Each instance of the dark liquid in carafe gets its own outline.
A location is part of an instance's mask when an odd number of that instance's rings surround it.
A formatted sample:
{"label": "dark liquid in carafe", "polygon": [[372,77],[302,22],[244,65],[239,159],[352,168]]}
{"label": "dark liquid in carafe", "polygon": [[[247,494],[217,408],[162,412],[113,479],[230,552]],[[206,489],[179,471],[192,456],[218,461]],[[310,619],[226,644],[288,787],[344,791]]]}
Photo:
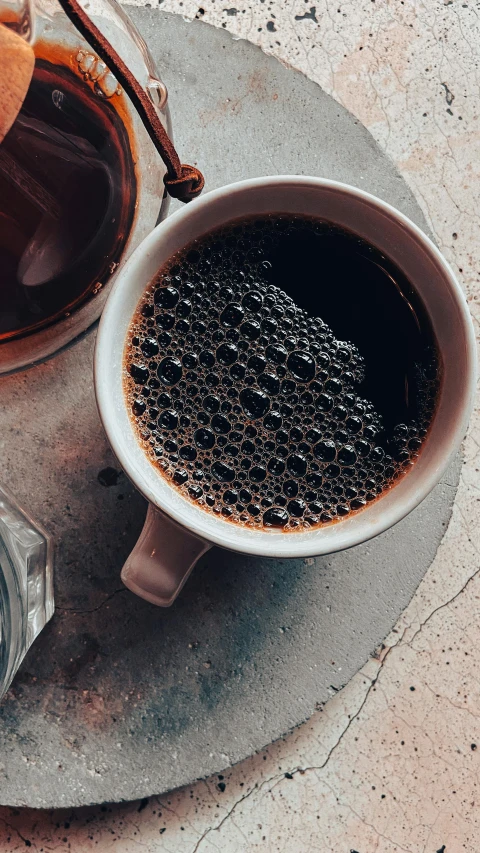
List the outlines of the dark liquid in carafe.
{"label": "dark liquid in carafe", "polygon": [[330,223],[298,216],[272,215],[235,221],[195,241],[163,267],[144,295],[130,328],[125,357],[125,391],[137,436],[148,457],[186,498],[227,520],[256,528],[276,527],[293,532],[342,519],[373,502],[415,463],[434,413],[441,375],[434,332],[420,298],[400,269],[371,244]]}
{"label": "dark liquid in carafe", "polygon": [[111,101],[96,95],[86,83],[67,68],[45,60],[37,60],[31,84],[20,113],[0,147],[0,342],[30,333],[61,318],[73,310],[107,281],[120,258],[133,222],[136,197],[136,178],[127,130]]}

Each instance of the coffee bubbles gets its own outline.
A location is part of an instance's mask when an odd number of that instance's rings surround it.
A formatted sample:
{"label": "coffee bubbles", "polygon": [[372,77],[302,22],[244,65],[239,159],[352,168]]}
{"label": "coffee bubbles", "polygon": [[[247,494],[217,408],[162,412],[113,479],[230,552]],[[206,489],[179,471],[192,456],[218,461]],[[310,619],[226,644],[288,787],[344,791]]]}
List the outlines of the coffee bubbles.
{"label": "coffee bubbles", "polygon": [[419,371],[416,418],[385,431],[379,411],[359,393],[367,367],[355,345],[338,339],[326,322],[299,307],[294,300],[295,281],[289,293],[272,283],[272,260],[279,245],[306,231],[318,239],[334,226],[300,217],[267,216],[233,223],[207,235],[163,266],[144,296],[130,328],[125,357],[125,391],[135,431],[148,457],[185,498],[226,520],[255,528],[278,528],[293,532],[336,521],[360,510],[384,492],[415,461],[432,416],[438,382],[437,369]]}

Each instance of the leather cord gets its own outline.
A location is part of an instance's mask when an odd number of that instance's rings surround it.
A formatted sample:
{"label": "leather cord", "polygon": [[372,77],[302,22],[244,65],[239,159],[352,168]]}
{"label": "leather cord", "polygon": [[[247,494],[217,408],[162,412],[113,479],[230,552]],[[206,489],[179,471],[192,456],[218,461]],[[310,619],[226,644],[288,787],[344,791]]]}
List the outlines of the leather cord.
{"label": "leather cord", "polygon": [[204,179],[202,173],[195,167],[180,162],[177,152],[147,94],[110,43],[104,36],[76,0],[58,0],[65,13],[92,48],[101,58],[122,86],[134,105],[153,143],[160,155],[167,169],[164,181],[167,192],[174,198],[187,202],[199,195],[204,187]]}

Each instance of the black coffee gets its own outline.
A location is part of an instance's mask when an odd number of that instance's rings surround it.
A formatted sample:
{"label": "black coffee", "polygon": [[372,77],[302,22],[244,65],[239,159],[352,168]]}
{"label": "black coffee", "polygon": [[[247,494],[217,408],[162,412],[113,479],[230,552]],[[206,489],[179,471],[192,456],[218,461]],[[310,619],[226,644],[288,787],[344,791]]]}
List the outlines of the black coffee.
{"label": "black coffee", "polygon": [[300,217],[272,215],[235,221],[197,240],[162,268],[144,296],[130,328],[125,357],[125,389],[132,418],[146,455],[186,498],[231,521],[253,527],[279,527],[291,532],[334,521],[360,510],[384,492],[415,462],[433,415],[441,375],[433,331],[418,296],[398,268],[373,247],[352,234],[323,221]]}
{"label": "black coffee", "polygon": [[92,93],[88,85],[68,68],[49,61],[37,59],[32,80],[20,113],[0,147],[0,342],[31,333],[68,315],[106,283],[121,257],[133,223],[137,195],[134,163],[126,128],[113,103]]}

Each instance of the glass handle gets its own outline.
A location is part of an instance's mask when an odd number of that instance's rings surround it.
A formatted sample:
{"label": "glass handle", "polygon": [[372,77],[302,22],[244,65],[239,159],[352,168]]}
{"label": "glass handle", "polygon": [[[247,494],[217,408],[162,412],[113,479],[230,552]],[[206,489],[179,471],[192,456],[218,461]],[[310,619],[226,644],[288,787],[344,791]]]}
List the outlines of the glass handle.
{"label": "glass handle", "polygon": [[59,0],[60,5],[72,24],[76,27],[87,42],[98,55],[121,85],[129,97],[154,145],[167,168],[164,177],[165,188],[170,195],[186,203],[197,197],[202,192],[204,185],[204,178],[198,167],[181,163],[178,154],[168,133],[162,122],[160,112],[152,99],[151,92],[145,88],[116,49],[99,29],[87,10],[79,0]]}

